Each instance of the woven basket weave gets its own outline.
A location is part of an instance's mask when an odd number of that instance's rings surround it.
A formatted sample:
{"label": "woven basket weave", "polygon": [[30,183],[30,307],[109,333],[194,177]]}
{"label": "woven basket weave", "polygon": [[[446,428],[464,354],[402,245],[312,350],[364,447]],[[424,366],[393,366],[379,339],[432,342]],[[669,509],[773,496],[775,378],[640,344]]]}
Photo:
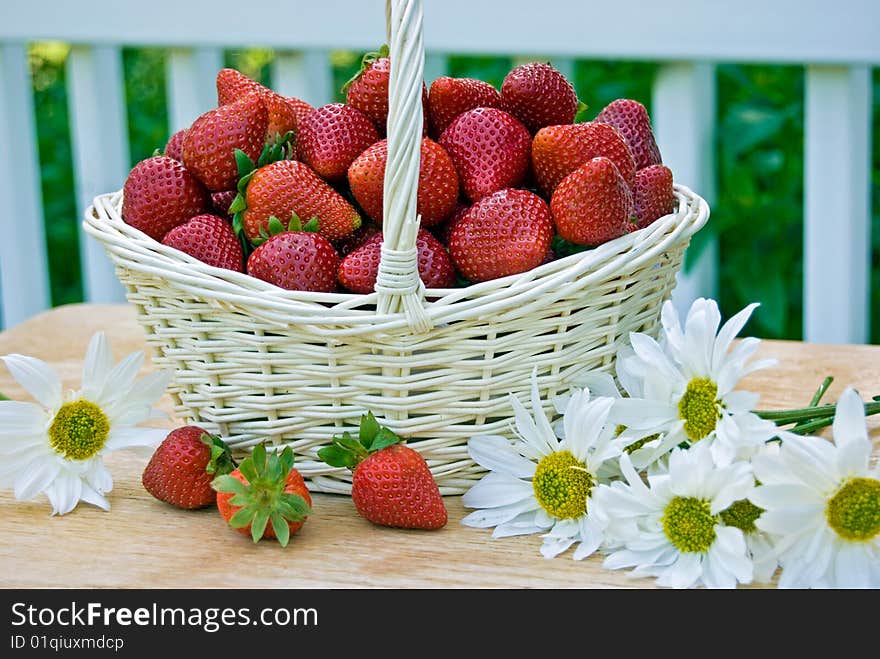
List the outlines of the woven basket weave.
{"label": "woven basket weave", "polygon": [[544,400],[564,390],[583,373],[595,369],[611,370],[616,350],[632,330],[656,334],[660,305],[669,297],[690,236],[707,222],[709,210],[704,200],[685,187],[676,184],[677,210],[647,227],[592,250],[557,260],[525,273],[457,289],[424,289],[418,277],[415,243],[419,220],[415,212],[422,123],[421,91],[423,60],[420,0],[395,0],[388,15],[392,68],[389,101],[384,240],[377,292],[369,295],[314,293],[282,290],[256,278],[210,266],[163,245],[123,222],[121,192],[99,195],[85,214],[84,230],[104,245],[153,348],[155,365],[176,371],[171,389],[180,418],[219,433],[240,452],[260,442],[294,447],[298,468],[314,490],[347,493],[351,487],[349,470],[331,468],[315,459],[316,451],[343,429],[354,429],[366,409],[403,436],[424,455],[444,494],[464,493],[482,474],[467,454],[466,441],[476,433],[511,434],[509,393],[527,401],[533,368]]}

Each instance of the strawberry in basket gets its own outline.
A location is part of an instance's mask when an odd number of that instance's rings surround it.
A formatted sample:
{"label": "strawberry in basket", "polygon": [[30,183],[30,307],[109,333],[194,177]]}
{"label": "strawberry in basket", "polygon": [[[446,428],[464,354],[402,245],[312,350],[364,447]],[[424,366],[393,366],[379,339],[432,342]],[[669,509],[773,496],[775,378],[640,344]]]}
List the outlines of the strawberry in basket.
{"label": "strawberry in basket", "polygon": [[331,466],[352,468],[352,499],[360,515],[373,523],[390,527],[431,530],[443,527],[447,522],[447,512],[437,485],[423,457],[410,447],[401,444],[402,438],[386,427],[380,426],[371,412],[362,416],[357,440],[347,432],[333,438],[332,445],[318,450],[318,457]]}

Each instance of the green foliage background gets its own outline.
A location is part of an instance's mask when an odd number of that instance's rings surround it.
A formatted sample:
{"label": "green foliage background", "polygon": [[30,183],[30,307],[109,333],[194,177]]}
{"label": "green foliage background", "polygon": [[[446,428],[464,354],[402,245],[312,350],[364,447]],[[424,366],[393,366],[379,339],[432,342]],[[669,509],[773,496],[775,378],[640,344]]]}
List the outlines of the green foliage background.
{"label": "green foliage background", "polygon": [[[800,66],[718,65],[717,150],[718,195],[713,204],[709,231],[718,237],[721,256],[719,302],[726,317],[754,300],[763,303],[748,331],[769,338],[802,339],[802,291],[804,72]],[[53,305],[81,301],[83,296],[78,256],[78,215],[75,204],[64,67],[69,49],[64,43],[36,43],[30,49],[35,101]],[[168,139],[165,81],[166,52],[161,49],[125,49],[123,53],[130,145],[132,164],[148,156]],[[581,99],[590,106],[586,118],[592,118],[605,104],[618,97],[636,98],[650,107],[650,95],[656,64],[639,62],[577,61],[573,81]],[[872,271],[872,343],[880,342],[880,138],[873,140]],[[450,76],[482,78],[498,87],[512,65],[510,58],[455,56],[450,59]],[[224,62],[271,86],[270,64],[275,54],[265,49],[227,50]],[[360,53],[337,51],[331,54],[337,90],[359,66]],[[874,72],[874,136],[880,137],[880,74]]]}

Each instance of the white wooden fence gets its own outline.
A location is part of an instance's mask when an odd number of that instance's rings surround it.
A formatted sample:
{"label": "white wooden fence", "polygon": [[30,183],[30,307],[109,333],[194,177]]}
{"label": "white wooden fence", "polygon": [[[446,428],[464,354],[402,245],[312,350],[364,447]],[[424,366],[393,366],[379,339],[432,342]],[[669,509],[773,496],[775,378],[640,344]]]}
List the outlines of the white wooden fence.
{"label": "white wooden fence", "polygon": [[[869,317],[870,235],[871,67],[880,63],[880,1],[868,0],[741,0],[731,3],[690,0],[620,3],[597,0],[425,0],[426,77],[442,75],[448,53],[507,54],[522,58],[539,55],[564,64],[565,58],[633,59],[662,62],[652,93],[653,120],[662,154],[678,179],[712,201],[716,190],[712,151],[715,123],[715,63],[728,61],[801,64],[806,67],[804,267],[805,339],[820,342],[867,342]],[[168,46],[168,90],[171,130],[179,129],[216,103],[213,77],[221,66],[223,48],[262,46],[279,51],[271,72],[276,89],[320,105],[332,98],[329,49],[367,50],[384,40],[384,0],[45,0],[0,0],[0,198],[5,206],[0,217],[0,285],[3,323],[9,327],[50,305],[32,92],[27,63],[27,43],[40,40],[61,40],[74,44],[67,63],[77,203],[81,212],[97,193],[120,189],[128,170],[128,152],[120,46]],[[80,236],[86,300],[100,302],[124,300],[123,293],[99,244]],[[716,291],[717,246],[712,246],[677,291],[680,301]],[[742,222],[774,221],[751,217]]]}

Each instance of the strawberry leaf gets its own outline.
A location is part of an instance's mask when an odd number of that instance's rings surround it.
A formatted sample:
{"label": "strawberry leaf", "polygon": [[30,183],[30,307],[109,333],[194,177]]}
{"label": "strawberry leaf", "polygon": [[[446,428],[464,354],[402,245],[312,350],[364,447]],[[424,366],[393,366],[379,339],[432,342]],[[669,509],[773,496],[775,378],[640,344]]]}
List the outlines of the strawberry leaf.
{"label": "strawberry leaf", "polygon": [[165,155],[163,151],[159,148],[155,148],[152,154],[152,157],[155,157]]}
{"label": "strawberry leaf", "polygon": [[353,453],[357,456],[362,454],[365,458],[366,453],[365,449],[358,440],[354,439],[347,431],[340,436],[336,436],[332,439],[334,444]]}
{"label": "strawberry leaf", "polygon": [[236,462],[233,458],[231,450],[227,444],[219,437],[206,434],[201,435],[201,441],[210,447],[211,452],[211,456],[206,467],[206,473],[214,475],[220,475],[227,474],[234,470],[236,466]]}
{"label": "strawberry leaf", "polygon": [[306,232],[317,233],[319,232],[319,221],[318,217],[313,217],[302,227],[302,231]]}
{"label": "strawberry leaf", "polygon": [[302,231],[302,226],[301,221],[299,217],[294,210],[291,213],[291,219],[288,225],[288,231],[295,232]]}
{"label": "strawberry leaf", "polygon": [[241,494],[247,492],[247,486],[235,477],[228,475],[221,475],[212,480],[211,486],[215,491],[229,493]]}
{"label": "strawberry leaf", "polygon": [[255,169],[255,165],[253,161],[245,152],[240,149],[234,149],[234,155],[239,177],[245,177],[252,173]]}
{"label": "strawberry leaf", "polygon": [[269,219],[268,229],[271,236],[277,235],[285,231],[285,227],[277,217],[273,215]]}
{"label": "strawberry leaf", "polygon": [[280,504],[285,518],[291,521],[300,521],[311,513],[311,508],[306,502],[305,498],[297,494],[288,493],[284,493],[281,498]]}
{"label": "strawberry leaf", "polygon": [[356,458],[352,453],[337,446],[327,446],[318,450],[317,454],[318,458],[330,466],[337,467],[354,468],[358,462]]}
{"label": "strawberry leaf", "polygon": [[341,94],[346,94],[351,85],[360,78],[367,69],[378,59],[389,56],[390,51],[387,44],[382,44],[378,51],[368,52],[362,57],[361,66],[357,72],[345,83],[341,89]]}
{"label": "strawberry leaf", "polygon": [[249,483],[252,483],[258,479],[258,473],[252,457],[249,457],[244,460],[239,467],[241,474],[246,478]]}
{"label": "strawberry leaf", "polygon": [[246,527],[252,520],[256,513],[256,509],[250,506],[246,506],[235,513],[229,520],[229,526],[236,529]]}
{"label": "strawberry leaf", "polygon": [[258,542],[263,537],[270,513],[264,509],[259,509],[254,515],[251,528],[251,536],[254,542]]}
{"label": "strawberry leaf", "polygon": [[285,475],[294,467],[295,457],[292,449],[290,446],[286,446],[280,454],[278,458],[279,462],[282,464]]}
{"label": "strawberry leaf", "polygon": [[372,443],[370,447],[370,452],[375,452],[387,447],[401,442],[402,438],[388,428],[383,426],[379,431]]}
{"label": "strawberry leaf", "polygon": [[240,213],[247,209],[246,196],[239,192],[233,200],[229,208],[229,212],[236,214]]}
{"label": "strawberry leaf", "polygon": [[279,512],[273,512],[269,518],[271,521],[272,528],[278,540],[282,547],[286,547],[289,541],[290,533],[290,528],[285,520]]}
{"label": "strawberry leaf", "polygon": [[359,439],[364,448],[369,450],[376,436],[379,432],[380,426],[371,411],[368,411],[366,415],[362,415],[360,423],[359,434]]}
{"label": "strawberry leaf", "polygon": [[240,194],[245,194],[248,185],[250,181],[254,176],[255,170],[240,178],[237,184],[236,188]]}

